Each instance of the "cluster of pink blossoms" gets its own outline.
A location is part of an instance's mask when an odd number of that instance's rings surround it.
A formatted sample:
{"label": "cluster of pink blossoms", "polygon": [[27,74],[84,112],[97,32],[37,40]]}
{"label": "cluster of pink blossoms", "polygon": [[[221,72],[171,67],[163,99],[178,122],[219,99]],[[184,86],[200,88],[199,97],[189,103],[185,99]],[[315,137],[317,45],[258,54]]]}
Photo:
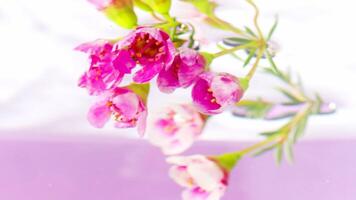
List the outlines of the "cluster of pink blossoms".
{"label": "cluster of pink blossoms", "polygon": [[[147,96],[138,95],[127,86],[122,86],[121,83],[125,75],[132,75],[132,82],[136,84],[144,84],[149,82],[157,75],[157,85],[160,90],[165,93],[170,93],[179,88],[186,88],[193,85],[192,94],[194,109],[197,109],[200,113],[208,115],[221,113],[227,107],[239,101],[243,93],[237,78],[229,74],[223,73],[216,73],[205,71],[205,67],[206,63],[204,57],[194,50],[185,47],[175,48],[168,34],[161,30],[156,28],[146,27],[139,27],[118,42],[114,42],[105,40],[98,40],[93,42],[80,45],[75,49],[89,54],[90,62],[90,67],[81,77],[79,81],[79,86],[87,89],[91,95],[99,96],[99,101],[93,105],[89,112],[88,117],[90,123],[94,126],[100,128],[113,116],[117,127],[132,127],[139,126],[139,133],[143,134],[145,130],[145,126],[147,111],[145,100]],[[169,135],[178,132],[173,129],[169,128]],[[202,125],[198,125],[197,129],[201,130]]]}
{"label": "cluster of pink blossoms", "polygon": [[[89,54],[90,68],[80,77],[79,86],[88,90],[89,94],[97,96],[99,100],[89,109],[88,120],[94,127],[101,128],[112,118],[115,122],[115,126],[119,128],[137,127],[139,133],[142,137],[146,131],[147,103],[148,90],[142,90],[139,86],[147,85],[155,76],[158,88],[161,92],[168,93],[174,92],[178,88],[187,88],[192,86],[191,94],[193,103],[173,106],[167,109],[149,123],[148,136],[151,143],[161,148],[164,153],[169,155],[181,153],[190,147],[197,138],[201,135],[207,116],[223,112],[226,108],[238,102],[242,96],[243,92],[238,78],[226,73],[215,73],[207,70],[205,58],[196,51],[185,47],[176,48],[170,39],[169,35],[160,29],[148,27],[139,27],[119,41],[98,40],[93,42],[80,45],[75,49]],[[196,199],[216,200],[220,198],[225,190],[227,182],[227,173],[215,162],[203,156],[194,157],[171,157],[167,161],[174,165],[171,169],[170,174],[175,181],[187,189],[183,194],[183,199],[189,200]],[[127,75],[132,78],[131,84],[123,85],[122,80]]]}

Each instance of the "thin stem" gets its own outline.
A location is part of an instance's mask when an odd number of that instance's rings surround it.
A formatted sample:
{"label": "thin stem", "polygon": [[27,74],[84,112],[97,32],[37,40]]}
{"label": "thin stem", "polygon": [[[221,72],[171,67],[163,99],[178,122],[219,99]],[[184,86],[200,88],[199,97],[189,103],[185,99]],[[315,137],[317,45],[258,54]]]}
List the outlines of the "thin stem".
{"label": "thin stem", "polygon": [[255,42],[253,42],[246,44],[237,46],[232,48],[221,51],[214,54],[213,55],[214,59],[215,58],[228,54],[230,54],[236,51],[244,49],[255,46]]}
{"label": "thin stem", "polygon": [[251,80],[255,73],[258,67],[259,62],[263,55],[263,51],[264,51],[263,49],[259,49],[258,54],[256,60],[254,64],[246,76],[247,81],[248,80]]}
{"label": "thin stem", "polygon": [[194,43],[195,29],[195,28],[192,24],[188,23],[188,24],[192,30],[192,31],[189,37],[189,42],[188,47],[191,48],[193,47]]}
{"label": "thin stem", "polygon": [[307,103],[302,110],[299,111],[290,122],[286,125],[290,127],[290,128],[295,126],[299,121],[305,117],[305,116],[309,111],[312,107],[312,104],[311,103]]}
{"label": "thin stem", "polygon": [[166,20],[166,21],[170,22],[175,21],[173,17],[168,13],[163,13],[161,14]]}
{"label": "thin stem", "polygon": [[242,36],[251,37],[242,30],[223,20],[215,16],[213,16],[209,17],[217,23],[221,25],[225,28],[239,35],[244,35]]}
{"label": "thin stem", "polygon": [[155,14],[156,13],[152,11],[151,13],[150,11],[151,16],[155,19],[162,22],[163,21],[165,20],[159,17],[159,16]]}
{"label": "thin stem", "polygon": [[263,42],[264,40],[263,34],[262,32],[258,22],[258,19],[260,12],[257,6],[253,1],[254,0],[246,0],[255,10],[254,23],[256,28],[258,32],[259,37]]}
{"label": "thin stem", "polygon": [[269,59],[270,59],[272,66],[273,64],[273,69],[275,70],[277,74],[275,76],[286,83],[286,84],[290,86],[295,95],[302,101],[311,101],[307,96],[303,94],[303,93],[298,86],[298,85],[291,81],[291,80],[284,72],[280,71],[272,59],[268,51],[266,51],[266,54]]}
{"label": "thin stem", "polygon": [[[262,141],[246,148],[242,150],[236,152],[237,155],[243,156],[247,154],[251,153],[258,150],[275,142],[282,143],[288,138],[290,131],[286,131],[286,134],[281,135],[279,134],[273,135]],[[288,130],[292,128],[301,120],[302,120],[311,108],[312,105],[311,104],[307,104],[301,111],[300,110],[291,121],[283,127],[281,128]]]}
{"label": "thin stem", "polygon": [[268,138],[260,142],[246,148],[242,150],[238,151],[242,156],[253,152],[266,146],[270,144],[271,143],[276,142],[280,137],[279,135],[275,135],[273,136]]}

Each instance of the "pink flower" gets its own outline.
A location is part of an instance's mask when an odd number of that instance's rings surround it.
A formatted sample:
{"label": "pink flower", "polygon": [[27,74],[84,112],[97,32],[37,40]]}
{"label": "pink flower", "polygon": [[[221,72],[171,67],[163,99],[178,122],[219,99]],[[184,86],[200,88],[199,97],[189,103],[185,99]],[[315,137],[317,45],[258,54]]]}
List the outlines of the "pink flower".
{"label": "pink flower", "polygon": [[193,87],[192,92],[193,103],[199,111],[205,114],[217,114],[223,112],[227,107],[232,105],[239,101],[243,94],[243,90],[241,87],[237,78],[229,74],[225,73],[220,73],[206,72],[201,74]]}
{"label": "pink flower", "polygon": [[174,91],[177,87],[183,87],[185,88],[190,86],[196,79],[198,75],[204,71],[205,63],[204,57],[194,50],[187,48],[183,47],[179,49],[179,54],[176,55],[172,64],[165,69],[160,72],[158,77],[157,82],[159,89],[163,92],[169,93]]}
{"label": "pink flower", "polygon": [[156,28],[146,27],[139,27],[122,40],[117,43],[115,47],[117,49],[123,49],[127,50],[130,54],[132,59],[138,64],[142,67],[134,75],[133,80],[137,83],[144,83],[149,81],[163,69],[171,65],[173,61],[175,50],[174,46],[170,39],[168,34]]}
{"label": "pink flower", "polygon": [[167,160],[168,163],[173,164],[169,171],[169,175],[176,183],[187,189],[182,193],[183,200],[219,200],[223,195],[226,189],[227,185],[228,176],[228,172],[222,168],[214,161],[204,156],[200,155],[194,155],[185,157],[182,156],[170,157]]}
{"label": "pink flower", "polygon": [[91,61],[89,70],[82,75],[79,81],[79,86],[88,89],[89,93],[97,95],[107,90],[120,83],[125,73],[127,73],[134,67],[135,63],[131,58],[129,53],[125,50],[121,50],[113,51],[113,45],[109,41],[103,40],[99,40],[92,42],[82,44],[75,49],[89,54],[90,61]]}
{"label": "pink flower", "polygon": [[146,120],[147,114],[146,107],[141,98],[136,94],[130,90],[123,88],[115,88],[103,94],[103,99],[92,106],[89,111],[88,116],[88,120],[94,127],[101,128],[107,123],[111,116],[113,116],[117,128],[128,128],[137,126],[139,134],[143,135],[145,130]]}
{"label": "pink flower", "polygon": [[160,147],[165,154],[177,154],[181,153],[190,147],[194,142],[200,135],[202,131],[204,125],[204,121],[200,113],[196,111],[192,105],[183,104],[181,105],[177,105],[167,108],[164,112],[160,112],[160,114],[149,124],[148,133],[149,141],[154,145]]}

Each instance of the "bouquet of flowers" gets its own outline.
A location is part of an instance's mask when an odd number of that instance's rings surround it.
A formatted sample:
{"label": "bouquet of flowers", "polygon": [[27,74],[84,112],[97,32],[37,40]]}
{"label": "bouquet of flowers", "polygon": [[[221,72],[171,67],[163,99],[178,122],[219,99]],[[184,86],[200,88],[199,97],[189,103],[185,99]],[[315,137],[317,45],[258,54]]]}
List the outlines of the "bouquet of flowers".
{"label": "bouquet of flowers", "polygon": [[[214,45],[220,50],[214,53],[204,50],[205,41],[198,36],[196,25],[171,15],[170,11],[174,8],[170,0],[88,0],[117,25],[132,31],[115,39],[101,39],[79,45],[76,50],[89,54],[90,67],[79,79],[79,86],[88,90],[89,94],[97,98],[97,102],[89,109],[88,120],[94,127],[102,128],[109,120],[113,120],[117,128],[137,127],[138,134],[143,137],[146,133],[149,142],[162,149],[162,153],[169,156],[166,161],[172,165],[168,175],[183,188],[182,199],[187,200],[199,199],[210,200],[217,200],[222,197],[228,185],[229,174],[235,167],[239,160],[248,155],[258,155],[274,149],[277,162],[281,162],[283,155],[290,162],[293,158],[293,146],[303,134],[309,117],[314,114],[333,113],[336,106],[332,103],[325,103],[319,95],[306,95],[300,80],[295,81],[295,77],[291,73],[280,70],[274,60],[278,53],[278,45],[271,40],[278,23],[278,18],[266,33],[259,27],[259,9],[253,0],[245,0],[255,12],[253,20],[254,27],[237,27],[216,16],[215,11],[218,4],[211,0],[181,0],[193,7],[200,19],[199,23],[209,24],[212,29],[219,29],[230,33],[235,36],[223,38]],[[238,117],[270,119],[289,118],[288,122],[276,130],[269,130],[260,134],[266,139],[244,149],[217,155],[203,155],[177,156],[191,147],[201,134],[210,116],[229,111]],[[281,81],[282,86],[278,90],[289,99],[284,102],[269,101],[262,98],[250,99],[245,94],[258,68]],[[150,87],[157,87],[163,93],[172,93],[180,89],[191,90],[191,98],[184,104],[173,105],[164,109],[152,120],[146,120],[152,111],[147,105]],[[245,76],[240,77],[224,72],[213,72],[212,67],[216,59],[227,55],[234,56],[237,61],[233,65],[242,67],[235,70],[248,70]],[[152,15],[152,23],[138,24],[137,8]],[[126,84],[124,78],[130,80]],[[266,66],[260,66],[264,62]]]}

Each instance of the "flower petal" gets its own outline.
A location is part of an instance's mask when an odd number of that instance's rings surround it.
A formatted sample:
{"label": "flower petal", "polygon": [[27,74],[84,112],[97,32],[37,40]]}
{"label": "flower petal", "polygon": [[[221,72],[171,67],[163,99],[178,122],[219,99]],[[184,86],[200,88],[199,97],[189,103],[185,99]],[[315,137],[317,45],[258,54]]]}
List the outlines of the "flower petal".
{"label": "flower petal", "polygon": [[203,79],[198,79],[194,86],[193,87],[192,92],[192,96],[194,105],[198,108],[199,111],[205,114],[213,114],[218,113],[221,111],[219,110],[221,106],[217,103],[212,101],[213,98],[215,98],[212,94],[212,93],[208,91],[210,88],[210,86],[207,80]]}
{"label": "flower petal", "polygon": [[129,74],[127,73],[131,73],[131,70],[136,66],[136,62],[132,59],[128,50],[119,50],[116,57],[113,61],[113,66],[122,73]]}
{"label": "flower petal", "polygon": [[87,116],[88,120],[93,126],[98,128],[102,128],[105,124],[110,118],[111,114],[110,108],[107,105],[107,101],[101,101],[101,102],[94,104],[90,109]]}
{"label": "flower petal", "polygon": [[154,63],[147,65],[141,67],[143,68],[136,72],[133,78],[133,80],[137,83],[145,83],[149,81],[162,70],[163,66],[162,64],[158,63]]}

